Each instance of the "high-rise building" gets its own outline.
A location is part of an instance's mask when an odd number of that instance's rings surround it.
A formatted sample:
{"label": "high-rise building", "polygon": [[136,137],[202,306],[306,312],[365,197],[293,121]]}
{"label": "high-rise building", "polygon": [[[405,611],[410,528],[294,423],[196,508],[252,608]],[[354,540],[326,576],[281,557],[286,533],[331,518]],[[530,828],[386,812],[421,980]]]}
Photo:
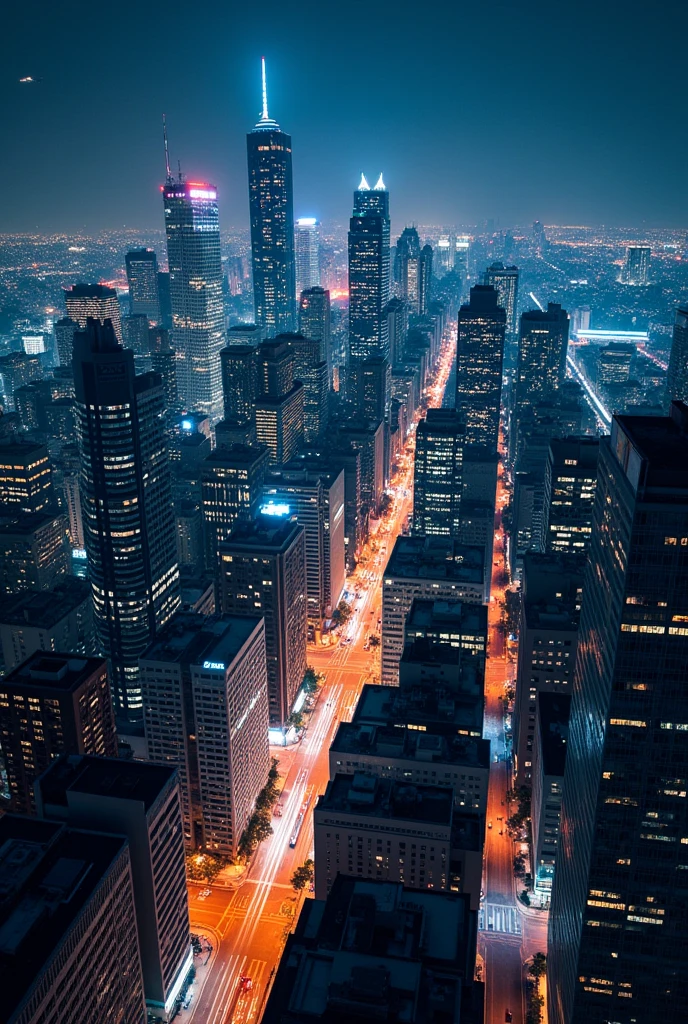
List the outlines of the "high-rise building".
{"label": "high-rise building", "polygon": [[146,1007],[151,1018],[163,1021],[171,1020],[178,1008],[177,1000],[193,966],[182,825],[179,778],[175,767],[88,755],[74,756],[65,755],[53,762],[38,783],[36,797],[40,817],[64,822],[71,828],[79,828],[125,836],[129,843],[136,921]]}
{"label": "high-rise building", "polygon": [[232,343],[220,352],[224,406],[224,422],[238,429],[243,428],[255,441],[255,406],[258,390],[258,373],[257,348],[251,345]]}
{"label": "high-rise building", "polygon": [[10,809],[22,813],[35,813],[34,783],[56,757],[62,754],[90,754],[106,757],[117,757],[117,742],[107,667],[105,659],[36,649],[27,659],[0,681],[0,730],[2,755],[10,797]]}
{"label": "high-rise building", "polygon": [[590,544],[599,448],[599,439],[590,437],[551,439],[545,472],[542,533],[538,546],[541,551],[586,552]]}
{"label": "high-rise building", "polygon": [[688,995],[684,951],[688,941],[685,896],[687,818],[684,782],[688,773],[686,665],[688,661],[688,571],[688,406],[673,402],[669,417],[614,416],[609,437],[601,439],[592,538],[584,584],[568,739],[561,824],[561,842],[554,879],[548,943],[548,1016],[552,1024],[576,1024],[590,1020],[641,1021],[671,1020],[684,1016]]}
{"label": "high-rise building", "polygon": [[294,379],[302,383],[304,390],[304,440],[306,444],[317,445],[324,437],[327,430],[329,415],[329,387],[327,363],[320,358],[322,346],[320,340],[307,338],[299,334],[277,336],[288,341],[294,360]]}
{"label": "high-rise building", "polygon": [[569,320],[567,312],[557,303],[549,302],[546,312],[538,309],[525,312],[521,315],[517,371],[515,382],[515,407],[512,419],[512,456],[515,460],[518,456],[515,434],[530,409],[555,398],[564,383],[569,332]]}
{"label": "high-rise building", "polygon": [[498,293],[498,303],[506,312],[506,335],[509,341],[515,342],[518,332],[518,297],[519,271],[516,266],[505,266],[500,262],[495,262],[488,267],[484,275],[484,284],[494,287]]}
{"label": "high-rise building", "polygon": [[3,900],[0,908],[2,1015],[6,1024],[28,1024],[49,1018],[52,1024],[72,1024],[76,1021],[121,1021],[130,1024],[147,1024],[138,940],[129,846],[123,836],[113,835],[109,828],[101,832],[75,830],[56,822],[6,814],[0,820],[0,875],[3,881]]}
{"label": "high-rise building", "polygon": [[265,340],[266,334],[265,328],[257,324],[236,324],[229,327],[227,334],[228,345],[250,346],[256,348],[261,342]]}
{"label": "high-rise building", "polygon": [[31,441],[20,435],[19,437],[0,441],[0,501],[4,515],[20,513],[35,513],[48,511],[55,501],[52,480],[52,471],[47,446],[40,443]]}
{"label": "high-rise building", "polygon": [[242,520],[251,521],[258,512],[262,496],[262,490],[269,459],[268,450],[264,447],[235,444],[227,448],[216,447],[203,461],[201,469],[201,490],[203,523],[206,548],[205,556],[207,569],[214,574],[218,571],[218,554],[220,544],[227,540],[235,523]]}
{"label": "high-rise building", "polygon": [[81,502],[89,575],[93,589],[96,635],[100,650],[110,658],[113,672],[113,697],[117,714],[130,719],[142,717],[141,695],[138,680],[138,657],[153,635],[171,616],[179,605],[178,577],[169,463],[165,435],[163,384],[155,374],[134,375],[134,354],[118,345],[113,330],[92,320],[85,331],[75,334],[74,358],[77,434],[82,464]]}
{"label": "high-rise building", "polygon": [[295,266],[291,137],[268,114],[265,62],[263,58],[262,67],[262,111],[260,119],[247,137],[248,175],[255,321],[271,335],[294,331],[296,324],[296,270]]}
{"label": "high-rise building", "polygon": [[43,374],[40,358],[36,356],[30,356],[24,353],[13,352],[0,357],[0,395],[5,411],[11,411],[15,409],[14,394],[18,389],[34,380],[42,378]]}
{"label": "high-rise building", "polygon": [[319,224],[316,218],[310,217],[296,219],[294,232],[295,250],[296,297],[300,297],[303,291],[311,289],[320,285],[320,235]]}
{"label": "high-rise building", "polygon": [[432,278],[432,268],[433,250],[429,244],[421,248],[418,233],[415,227],[406,227],[396,244],[395,267],[395,281],[399,291],[399,296],[406,303],[409,313],[423,316],[427,311]]}
{"label": "high-rise building", "polygon": [[169,331],[165,328],[156,326],[149,329],[148,336],[148,343],[150,355],[150,369],[161,377],[163,385],[165,409],[165,418],[167,429],[171,431],[178,418],[181,411],[179,396],[177,376],[177,358],[175,350],[171,347]]}
{"label": "high-rise building", "polygon": [[477,445],[488,447],[492,452],[498,449],[502,382],[502,369],[507,311],[499,305],[499,293],[493,286],[477,285],[470,289],[470,302],[461,306],[458,318],[456,389],[456,408],[466,426],[465,443],[470,446]]}
{"label": "high-rise building", "polygon": [[540,693],[537,697],[537,703],[533,757],[531,809],[533,864],[533,888],[539,896],[546,899],[550,896],[560,842],[560,823],[571,698],[570,694]]}
{"label": "high-rise building", "polygon": [[612,343],[600,349],[597,362],[597,385],[625,383],[629,381],[631,374],[631,369],[637,350],[635,344]]}
{"label": "high-rise building", "polygon": [[464,428],[458,412],[453,409],[430,409],[417,428],[414,470],[414,491],[413,528],[414,534],[445,534],[458,537],[460,530]]}
{"label": "high-rise building", "polygon": [[22,514],[11,520],[0,524],[0,590],[10,593],[27,590],[50,590],[69,573],[67,545],[68,531],[67,520],[64,515],[45,511],[40,513]]}
{"label": "high-rise building", "polygon": [[237,522],[227,541],[220,548],[219,602],[224,614],[253,616],[262,615],[265,620],[269,710],[270,724],[278,728],[286,724],[306,669],[307,597],[305,531],[290,515],[260,515],[252,522]]}
{"label": "high-rise building", "polygon": [[77,330],[79,325],[68,316],[57,321],[54,326],[55,341],[59,360],[60,367],[71,367],[72,359],[73,339],[75,330]]}
{"label": "high-rise building", "polygon": [[65,301],[68,317],[75,321],[82,330],[86,328],[88,319],[92,318],[104,324],[107,320],[111,321],[117,340],[121,345],[123,340],[120,308],[116,290],[108,286],[97,284],[74,284],[70,290],[65,292]]}
{"label": "high-rise building", "polygon": [[667,377],[667,395],[669,400],[676,401],[688,402],[688,304],[683,304],[676,309],[670,358]]}
{"label": "high-rise building", "polygon": [[389,342],[389,360],[394,369],[402,360],[406,336],[408,329],[408,308],[405,302],[397,296],[393,296],[385,308],[385,313],[387,320],[387,330]]}
{"label": "high-rise building", "polygon": [[485,594],[483,552],[477,548],[462,546],[452,537],[413,537],[399,536],[396,541],[383,576],[382,611],[382,682],[388,686],[398,682],[399,661],[403,652],[405,620],[414,598],[435,599],[466,602],[472,604],[484,604]]}
{"label": "high-rise building", "polygon": [[123,346],[134,352],[137,369],[141,370],[150,368],[150,352],[149,335],[150,325],[146,314],[134,314],[122,318],[122,324]]}
{"label": "high-rise building", "polygon": [[179,769],[185,843],[188,850],[205,849],[235,858],[240,838],[252,814],[257,796],[266,782],[269,769],[267,676],[264,620],[258,617],[214,617],[180,611],[155,639],[139,660],[144,700],[144,725],[149,758],[160,764],[174,765]]}
{"label": "high-rise building", "polygon": [[314,458],[296,460],[268,474],[264,489],[265,502],[263,512],[280,512],[287,508],[305,530],[306,569],[307,577],[308,617],[313,628],[320,629],[323,619],[331,617],[345,588],[345,477],[343,469],[333,469],[322,460]]}
{"label": "high-rise building", "polygon": [[50,591],[26,590],[19,593],[0,597],[0,674],[5,674],[15,668],[36,651],[67,651],[82,655],[91,655],[95,648],[93,628],[93,611],[91,590],[88,582],[67,575]]}
{"label": "high-rise building", "polygon": [[161,321],[161,325],[171,331],[173,324],[170,282],[170,275],[169,271],[163,272],[158,271],[157,278],[158,292],[160,305]]}
{"label": "high-rise building", "polygon": [[622,282],[629,285],[636,286],[646,286],[649,282],[649,275],[651,252],[651,246],[629,246],[626,250],[626,257],[622,272]]}
{"label": "high-rise building", "polygon": [[189,182],[181,176],[177,182],[168,176],[163,189],[163,195],[169,271],[173,345],[177,353],[179,393],[186,409],[203,413],[215,421],[222,417],[222,390],[219,352],[224,345],[224,316],[222,292],[222,273],[217,190],[214,185],[204,182]]}
{"label": "high-rise building", "polygon": [[297,455],[303,445],[304,433],[304,385],[294,378],[294,355],[288,337],[279,336],[261,343],[256,352],[258,389],[256,403],[256,434],[258,443],[267,447],[272,461],[281,464],[288,461]]}
{"label": "high-rise building", "polygon": [[125,257],[126,270],[129,289],[129,311],[131,316],[139,314],[145,315],[152,325],[157,325],[161,323],[160,300],[158,290],[158,272],[157,257],[154,250],[144,248],[128,252]]}
{"label": "high-rise building", "polygon": [[330,292],[318,286],[314,286],[301,292],[299,302],[299,333],[309,339],[320,342],[318,361],[326,361],[328,374],[328,388],[333,388],[332,373],[333,368],[331,346],[331,325]]}
{"label": "high-rise building", "polygon": [[374,189],[370,188],[364,176],[354,195],[354,208],[348,236],[349,288],[349,395],[355,407],[358,403],[360,366],[363,360],[373,357],[389,358],[388,318],[385,310],[390,297],[390,244],[389,195],[381,175]]}

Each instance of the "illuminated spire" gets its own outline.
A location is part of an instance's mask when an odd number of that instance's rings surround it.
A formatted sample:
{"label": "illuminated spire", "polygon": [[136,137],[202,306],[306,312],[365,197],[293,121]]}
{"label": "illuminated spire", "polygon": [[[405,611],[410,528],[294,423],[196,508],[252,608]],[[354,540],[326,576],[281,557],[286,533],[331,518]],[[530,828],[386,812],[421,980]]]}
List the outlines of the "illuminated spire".
{"label": "illuminated spire", "polygon": [[261,57],[262,69],[262,115],[261,120],[265,121],[269,120],[267,93],[266,70],[265,58]]}
{"label": "illuminated spire", "polygon": [[362,173],[361,177],[361,181],[358,187],[358,191],[369,191],[370,187],[368,183],[364,174]]}
{"label": "illuminated spire", "polygon": [[382,171],[374,188],[376,190],[387,190],[383,180],[383,176]]}

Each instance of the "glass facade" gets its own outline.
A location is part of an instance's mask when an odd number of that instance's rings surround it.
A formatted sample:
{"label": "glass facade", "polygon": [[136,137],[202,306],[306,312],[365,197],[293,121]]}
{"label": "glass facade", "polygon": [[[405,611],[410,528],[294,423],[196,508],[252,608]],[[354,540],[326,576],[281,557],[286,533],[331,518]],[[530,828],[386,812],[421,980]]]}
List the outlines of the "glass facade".
{"label": "glass facade", "polygon": [[458,325],[456,392],[456,406],[466,427],[465,439],[466,445],[479,445],[496,452],[498,444],[502,382],[502,371],[506,317],[506,312],[498,303],[498,293],[493,287],[480,285],[471,289],[469,303],[462,306],[459,312]]}

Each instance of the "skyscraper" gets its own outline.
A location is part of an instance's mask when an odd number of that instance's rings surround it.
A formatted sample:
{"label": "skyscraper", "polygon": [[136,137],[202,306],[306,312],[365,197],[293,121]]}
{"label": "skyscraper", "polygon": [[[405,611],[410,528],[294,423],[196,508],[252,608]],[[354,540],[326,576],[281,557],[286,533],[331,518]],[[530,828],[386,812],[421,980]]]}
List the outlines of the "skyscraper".
{"label": "skyscraper", "polygon": [[430,409],[417,428],[414,473],[414,492],[413,525],[414,534],[442,534],[458,536],[460,532],[460,517],[462,486],[462,462],[464,429],[457,411],[452,409]]}
{"label": "skyscraper", "polygon": [[138,657],[156,630],[169,619],[179,605],[178,576],[169,465],[165,436],[163,387],[159,377],[153,373],[135,376],[133,353],[118,345],[112,328],[90,321],[85,331],[76,333],[74,359],[77,435],[82,463],[81,500],[89,574],[93,590],[96,633],[100,650],[111,659],[115,712],[131,720],[142,715],[141,693],[138,681]]}
{"label": "skyscraper", "polygon": [[65,292],[65,301],[68,317],[77,323],[82,330],[86,328],[88,318],[92,318],[103,324],[107,320],[111,321],[118,341],[121,345],[123,339],[122,334],[121,315],[116,289],[100,284],[74,284],[70,290]]}
{"label": "skyscraper", "polygon": [[427,311],[432,277],[433,250],[429,244],[421,248],[418,233],[416,227],[406,227],[396,244],[395,268],[395,279],[401,299],[405,302],[410,313],[423,316]]}
{"label": "skyscraper", "polygon": [[390,236],[389,195],[381,176],[372,190],[362,174],[361,184],[354,194],[354,207],[348,237],[349,281],[349,334],[351,363],[373,356],[389,357],[388,323],[385,308],[390,296],[390,263],[389,240]]}
{"label": "skyscraper", "polygon": [[331,316],[329,291],[317,286],[301,291],[299,302],[299,333],[308,339],[320,341],[319,355],[319,360],[327,362],[329,388],[332,388]]}
{"label": "skyscraper", "polygon": [[328,426],[329,403],[328,370],[327,363],[319,357],[322,346],[320,339],[311,340],[299,334],[288,336],[290,347],[294,357],[294,377],[304,385],[304,441],[309,444],[316,444],[324,438]]}
{"label": "skyscraper", "polygon": [[553,400],[563,385],[565,376],[569,329],[568,313],[557,303],[550,302],[546,311],[536,310],[527,311],[521,314],[517,370],[515,382],[515,406],[511,424],[511,456],[514,461],[517,457],[517,433],[520,423],[527,417],[529,410],[536,409],[542,403]]}
{"label": "skyscraper", "polygon": [[320,245],[319,224],[316,218],[310,217],[298,218],[295,225],[295,241],[296,297],[300,297],[303,291],[320,286]]}
{"label": "skyscraper", "polygon": [[488,267],[484,276],[484,284],[492,286],[497,289],[499,305],[505,309],[507,315],[506,324],[506,336],[512,342],[517,338],[518,328],[518,313],[517,309],[518,297],[519,271],[516,266],[505,266],[500,262],[495,262]]}
{"label": "skyscraper", "polygon": [[150,355],[150,365],[153,372],[159,375],[162,379],[165,403],[165,417],[168,430],[171,430],[181,411],[179,397],[177,377],[177,362],[176,353],[170,343],[169,330],[157,326],[149,329],[148,336],[148,343]]}
{"label": "skyscraper", "polygon": [[258,370],[257,349],[249,345],[232,344],[221,350],[222,383],[223,387],[224,422],[238,429],[243,428],[247,434],[247,444],[255,440],[255,406],[258,388]]}
{"label": "skyscraper", "polygon": [[59,360],[60,367],[67,367],[71,366],[72,360],[72,352],[74,332],[80,326],[68,316],[57,321],[54,327],[55,339]]}
{"label": "skyscraper", "polygon": [[262,59],[262,112],[259,121],[247,136],[248,175],[255,318],[257,324],[266,329],[269,335],[294,331],[296,322],[295,266],[291,137],[284,132],[268,112],[265,63]]}
{"label": "skyscraper", "polygon": [[651,250],[650,246],[629,246],[626,251],[626,258],[622,273],[622,282],[634,286],[646,286],[649,282],[649,273]]}
{"label": "skyscraper", "polygon": [[667,393],[670,400],[688,402],[688,304],[683,304],[676,309],[672,345],[667,378]]}
{"label": "skyscraper", "polygon": [[268,447],[272,461],[279,463],[287,462],[298,453],[303,444],[304,434],[304,385],[294,379],[294,356],[288,338],[279,337],[262,342],[256,352],[258,367],[258,394],[256,402],[256,434],[258,443]]}
{"label": "skyscraper", "polygon": [[55,498],[53,489],[52,472],[47,446],[38,442],[29,441],[24,434],[6,441],[0,440],[0,501],[4,514],[45,512],[54,504]]}
{"label": "skyscraper", "polygon": [[553,438],[550,442],[544,482],[544,504],[542,524],[542,534],[538,546],[541,551],[586,552],[590,544],[599,447],[599,439],[592,437]]}
{"label": "skyscraper", "polygon": [[458,318],[456,389],[456,408],[466,426],[465,441],[467,445],[481,445],[495,452],[498,447],[502,381],[502,369],[506,320],[506,311],[499,304],[499,294],[493,286],[477,285],[470,289],[470,302],[461,306]]}
{"label": "skyscraper", "polygon": [[688,660],[688,406],[674,402],[669,417],[618,416],[612,420],[611,437],[601,439],[591,546],[583,591],[577,658],[574,676],[561,823],[561,845],[554,879],[548,946],[548,1016],[552,1024],[578,1024],[593,1021],[658,1021],[684,1018],[688,995],[684,950],[688,944],[688,922],[685,911],[688,823],[686,805],[688,697],[684,671]]}
{"label": "skyscraper", "polygon": [[181,399],[187,410],[201,412],[216,421],[222,418],[222,385],[219,353],[224,345],[224,317],[222,293],[222,275],[217,191],[215,186],[204,182],[188,182],[181,174],[176,181],[168,174],[163,190],[163,195],[170,281],[170,296],[172,315],[172,339],[178,362],[178,386]]}
{"label": "skyscraper", "polygon": [[145,315],[152,324],[156,325],[161,322],[160,300],[158,290],[158,272],[157,257],[155,251],[150,249],[138,249],[127,253],[125,257],[126,270],[129,289],[129,311],[132,316],[139,314]]}

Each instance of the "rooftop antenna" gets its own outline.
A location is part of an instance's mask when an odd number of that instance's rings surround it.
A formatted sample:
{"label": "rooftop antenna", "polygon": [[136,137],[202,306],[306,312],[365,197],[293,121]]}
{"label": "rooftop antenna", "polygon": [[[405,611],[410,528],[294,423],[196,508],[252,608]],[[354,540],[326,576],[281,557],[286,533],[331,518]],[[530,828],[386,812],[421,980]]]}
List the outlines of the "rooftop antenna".
{"label": "rooftop antenna", "polygon": [[182,161],[178,160],[178,171],[179,181],[180,183],[184,181],[184,178],[181,169],[181,162]]}
{"label": "rooftop antenna", "polygon": [[166,171],[166,183],[170,183],[172,180],[170,167],[168,143],[166,124],[166,117],[163,113],[162,118],[164,146]]}
{"label": "rooftop antenna", "polygon": [[265,121],[269,120],[266,77],[266,64],[264,55],[261,59],[262,69],[262,115],[261,120]]}

